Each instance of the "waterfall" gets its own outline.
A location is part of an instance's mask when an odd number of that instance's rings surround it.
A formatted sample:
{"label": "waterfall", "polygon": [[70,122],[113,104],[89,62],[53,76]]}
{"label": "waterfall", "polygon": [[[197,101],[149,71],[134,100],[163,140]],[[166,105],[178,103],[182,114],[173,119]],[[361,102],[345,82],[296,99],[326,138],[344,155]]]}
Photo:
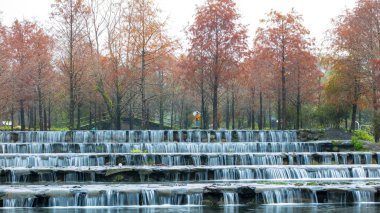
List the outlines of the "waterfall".
{"label": "waterfall", "polygon": [[26,207],[28,208],[33,207],[34,199],[34,198],[19,199],[15,198],[16,199],[4,199],[3,202],[3,207],[13,207],[11,208],[20,207]]}
{"label": "waterfall", "polygon": [[239,197],[237,193],[233,192],[223,192],[223,195],[224,205],[238,205],[239,203]]}
{"label": "waterfall", "polygon": [[268,204],[281,203],[317,203],[317,197],[315,192],[309,190],[305,191],[300,189],[280,188],[282,189],[269,190],[261,192],[264,202],[264,203]]}
{"label": "waterfall", "polygon": [[143,190],[142,191],[143,205],[156,205],[156,200],[155,191],[152,189],[145,189]]}
{"label": "waterfall", "polygon": [[192,194],[187,194],[186,197],[186,204],[189,205],[194,205],[198,206],[202,205],[203,201],[203,193],[196,193]]}
{"label": "waterfall", "polygon": [[339,160],[338,153],[333,153],[334,159],[335,164],[339,164]]}
{"label": "waterfall", "polygon": [[355,153],[353,154],[354,164],[361,164],[362,160],[361,158],[361,154],[359,153]]}
{"label": "waterfall", "polygon": [[178,142],[183,142],[183,134],[182,130],[179,130],[178,133]]}
{"label": "waterfall", "polygon": [[347,154],[343,153],[340,155],[342,159],[342,164],[347,164]]}
{"label": "waterfall", "polygon": [[[8,142],[12,141],[17,142],[32,142],[45,143],[66,142],[108,142],[163,142],[166,134],[166,139],[169,143],[174,141],[174,132],[176,132],[178,136],[179,142],[187,141],[188,142],[200,142],[202,139],[202,134],[203,130],[170,130],[166,131],[160,130],[153,130],[135,131],[131,130],[127,131],[121,130],[99,130],[95,131],[27,131],[29,132],[16,131],[12,132],[6,131],[0,133],[0,142]],[[296,131],[253,131],[237,130],[236,132],[237,142],[297,142]],[[236,131],[222,130],[212,131],[215,136],[216,143],[224,141],[228,142],[232,142],[235,132]],[[207,135],[207,142],[211,142],[211,131],[205,131]]]}
{"label": "waterfall", "polygon": [[218,131],[216,133],[216,142],[222,142],[222,132]]}
{"label": "waterfall", "polygon": [[[0,133],[0,161],[2,186],[1,190],[4,194],[0,202],[5,207],[52,207],[91,206],[132,206],[181,205],[198,206],[211,203],[229,205],[254,204],[337,202],[341,203],[364,202],[373,202],[377,200],[376,185],[380,178],[380,153],[350,151],[350,144],[345,142],[336,144],[329,141],[318,141],[298,142],[296,131],[205,130],[130,130],[67,131],[51,132],[47,131],[15,132],[5,131]],[[336,146],[342,146],[343,150],[331,152]]]}
{"label": "waterfall", "polygon": [[[297,161],[299,165],[310,165],[311,163],[311,159],[309,154],[300,154],[296,156]],[[292,156],[289,156],[289,158],[293,159]],[[295,163],[289,163],[290,165]],[[290,161],[288,162],[294,162],[292,161],[288,160]]]}
{"label": "waterfall", "polygon": [[332,164],[332,157],[330,153],[328,154],[323,155],[323,164]]}
{"label": "waterfall", "polygon": [[374,200],[374,192],[370,191],[364,191],[359,190],[351,192],[353,193],[354,202],[374,202],[375,198]]}
{"label": "waterfall", "polygon": [[151,140],[150,142],[160,142],[164,141],[164,131],[160,130],[156,131],[150,131],[151,137],[150,136]]}
{"label": "waterfall", "polygon": [[168,130],[167,135],[167,141],[169,142],[173,142],[174,140],[174,135],[173,130]]}
{"label": "waterfall", "polygon": [[49,198],[48,203],[48,207],[55,207],[62,206],[60,207],[77,206],[123,206],[127,205],[132,206],[139,206],[139,201],[140,193],[126,193],[116,192],[109,190],[106,191],[104,191],[99,195],[91,196],[83,192],[74,192],[74,197],[53,197]]}
{"label": "waterfall", "polygon": [[365,155],[364,153],[365,159],[365,164],[372,164],[372,153],[368,154],[367,152]]}
{"label": "waterfall", "polygon": [[225,136],[227,142],[232,142],[232,132],[230,131],[226,131],[224,132]]}
{"label": "waterfall", "polygon": [[365,171],[364,168],[360,167],[356,167],[358,168],[352,168],[352,176],[358,178],[366,178],[367,176]]}

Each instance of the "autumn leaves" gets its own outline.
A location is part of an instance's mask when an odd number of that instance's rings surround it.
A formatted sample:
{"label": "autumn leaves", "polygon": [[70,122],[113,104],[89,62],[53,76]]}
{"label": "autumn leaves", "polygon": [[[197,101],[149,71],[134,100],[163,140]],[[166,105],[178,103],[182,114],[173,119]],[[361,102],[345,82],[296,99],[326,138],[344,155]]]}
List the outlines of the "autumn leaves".
{"label": "autumn leaves", "polygon": [[[254,128],[255,120],[254,115],[256,106],[255,99],[259,99],[259,111],[258,124],[260,129],[264,128],[265,112],[273,103],[277,103],[278,112],[277,116],[279,128],[284,129],[294,127],[300,128],[301,104],[315,101],[319,90],[319,80],[321,73],[317,67],[317,60],[313,52],[313,44],[308,31],[302,24],[302,17],[293,11],[287,14],[271,11],[255,34],[253,49],[248,49],[246,27],[240,23],[240,17],[237,11],[235,3],[231,0],[223,0],[217,1],[209,0],[202,7],[198,8],[194,23],[190,27],[188,32],[191,44],[188,56],[193,66],[188,70],[188,74],[194,82],[201,96],[211,97],[212,109],[212,127],[218,129],[221,115],[218,113],[219,93],[226,93],[227,104],[225,113],[227,128],[229,128],[229,114],[232,113],[232,127],[235,128],[235,108],[237,97],[241,96],[243,103],[248,110],[250,127]],[[297,106],[297,119],[288,123],[287,106],[291,101]],[[204,100],[201,104],[202,113],[207,114]],[[269,120],[272,120],[271,112],[269,112]],[[266,110],[262,102],[266,102]],[[204,122],[205,127],[209,122]],[[207,97],[201,97],[202,101]]]}
{"label": "autumn leaves", "polygon": [[[378,1],[358,1],[357,7],[336,19],[334,28],[329,36],[331,40],[327,49],[328,54],[318,55],[313,39],[303,24],[302,16],[294,11],[284,13],[270,10],[249,42],[246,26],[241,23],[238,9],[233,0],[207,0],[196,9],[194,18],[186,29],[188,48],[181,48],[181,44],[167,33],[167,23],[153,0],[56,0],[52,7],[51,29],[47,30],[32,22],[16,21],[12,26],[0,28],[0,75],[1,87],[0,100],[3,117],[21,125],[21,129],[48,129],[53,125],[72,129],[107,128],[113,129],[136,128],[188,128],[192,126],[191,112],[198,109],[201,113],[201,128],[274,128],[285,129],[335,125],[325,121],[337,117],[337,124],[351,112],[351,124],[355,123],[358,111],[371,110],[373,118],[377,118],[379,91],[379,28]],[[328,71],[325,77],[321,67]]]}

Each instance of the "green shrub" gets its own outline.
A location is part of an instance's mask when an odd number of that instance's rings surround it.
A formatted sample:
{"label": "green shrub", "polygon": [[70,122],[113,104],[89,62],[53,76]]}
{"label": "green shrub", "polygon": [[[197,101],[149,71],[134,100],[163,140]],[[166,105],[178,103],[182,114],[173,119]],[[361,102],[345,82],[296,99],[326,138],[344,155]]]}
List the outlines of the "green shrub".
{"label": "green shrub", "polygon": [[352,143],[354,147],[355,150],[358,151],[362,151],[364,146],[363,147],[363,142],[359,140],[360,139],[356,136],[352,136]]}
{"label": "green shrub", "polygon": [[132,151],[131,149],[131,153],[137,153],[135,154],[140,153],[145,153],[141,150],[137,149],[133,149]]}
{"label": "green shrub", "polygon": [[339,140],[332,140],[331,142],[333,146],[337,146],[343,143],[343,141]]}
{"label": "green shrub", "polygon": [[375,141],[373,136],[369,135],[368,132],[360,130],[355,130],[354,132],[354,136],[357,137],[358,140],[361,140],[373,142]]}

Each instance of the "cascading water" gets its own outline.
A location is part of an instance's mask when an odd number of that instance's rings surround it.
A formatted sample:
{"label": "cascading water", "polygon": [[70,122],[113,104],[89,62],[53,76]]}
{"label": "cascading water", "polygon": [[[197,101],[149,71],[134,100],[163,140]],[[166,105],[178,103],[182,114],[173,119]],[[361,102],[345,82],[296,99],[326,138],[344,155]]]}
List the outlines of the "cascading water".
{"label": "cascading water", "polygon": [[360,203],[361,202],[374,202],[374,192],[372,191],[365,191],[357,190],[359,191],[355,191],[351,192],[353,193],[354,202]]}
{"label": "cascading water", "polygon": [[239,203],[239,197],[237,193],[235,192],[223,192],[223,195],[224,205],[238,205]]}
{"label": "cascading water", "polygon": [[[0,198],[2,207],[20,207],[121,206],[184,205],[197,206],[216,201],[218,205],[237,205],[243,203],[274,203],[361,202],[375,202],[377,194],[375,188],[357,182],[362,188],[346,184],[351,181],[380,181],[380,153],[346,151],[348,152],[332,152],[331,141],[297,142],[297,131],[198,130],[146,130],[122,131],[99,130],[97,131],[23,132],[0,132],[0,179],[2,183],[0,190],[5,195]],[[327,184],[319,185],[320,181],[331,182],[331,186]],[[333,187],[339,181],[347,185]],[[284,187],[284,181],[290,184]],[[147,180],[149,185],[144,185]]]}
{"label": "cascading water", "polygon": [[281,203],[317,203],[317,197],[315,193],[315,192],[309,190],[291,189],[287,188],[283,188],[281,189],[269,190],[261,192],[264,202],[264,203],[268,204]]}
{"label": "cascading water", "polygon": [[[203,142],[233,142],[233,140],[243,142],[293,142],[297,141],[297,135],[295,131],[251,131],[239,130],[233,131],[225,130],[213,131],[213,132],[201,130],[169,130],[165,131],[161,130],[138,131],[134,130],[127,131],[119,130],[99,130],[95,131],[39,131],[17,132],[0,132],[0,142],[36,142],[40,143],[47,142],[63,142],[67,141],[80,143],[87,142],[151,142],[164,142],[162,141],[172,142],[176,141],[183,142],[201,142],[204,138],[208,140]],[[214,136],[214,141],[211,138],[212,133]]]}

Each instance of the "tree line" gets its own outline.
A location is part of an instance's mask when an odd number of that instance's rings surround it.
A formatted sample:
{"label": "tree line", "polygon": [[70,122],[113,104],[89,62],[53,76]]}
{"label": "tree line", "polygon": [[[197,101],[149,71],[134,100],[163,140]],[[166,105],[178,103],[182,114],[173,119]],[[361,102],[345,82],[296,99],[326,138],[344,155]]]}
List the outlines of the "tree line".
{"label": "tree line", "polygon": [[201,111],[201,128],[219,128],[234,129],[239,128],[262,129],[268,128],[291,129],[344,126],[349,129],[357,129],[357,122],[371,124],[378,140],[379,118],[379,59],[380,37],[379,2],[375,0],[358,0],[355,7],[334,18],[333,27],[326,35],[326,47],[317,47],[309,31],[303,24],[303,16],[293,10],[283,13],[272,10],[262,19],[254,35],[249,35],[233,0],[208,0],[196,8],[194,19],[186,28],[187,46],[167,33],[167,21],[153,0],[56,0],[51,7],[50,27],[45,28],[37,22],[16,19],[11,26],[0,25],[0,43],[1,119],[11,121],[12,130],[17,123],[21,129],[46,130],[56,127],[67,127],[71,129],[86,129],[97,128],[106,129],[191,128],[193,124],[192,111]]}

